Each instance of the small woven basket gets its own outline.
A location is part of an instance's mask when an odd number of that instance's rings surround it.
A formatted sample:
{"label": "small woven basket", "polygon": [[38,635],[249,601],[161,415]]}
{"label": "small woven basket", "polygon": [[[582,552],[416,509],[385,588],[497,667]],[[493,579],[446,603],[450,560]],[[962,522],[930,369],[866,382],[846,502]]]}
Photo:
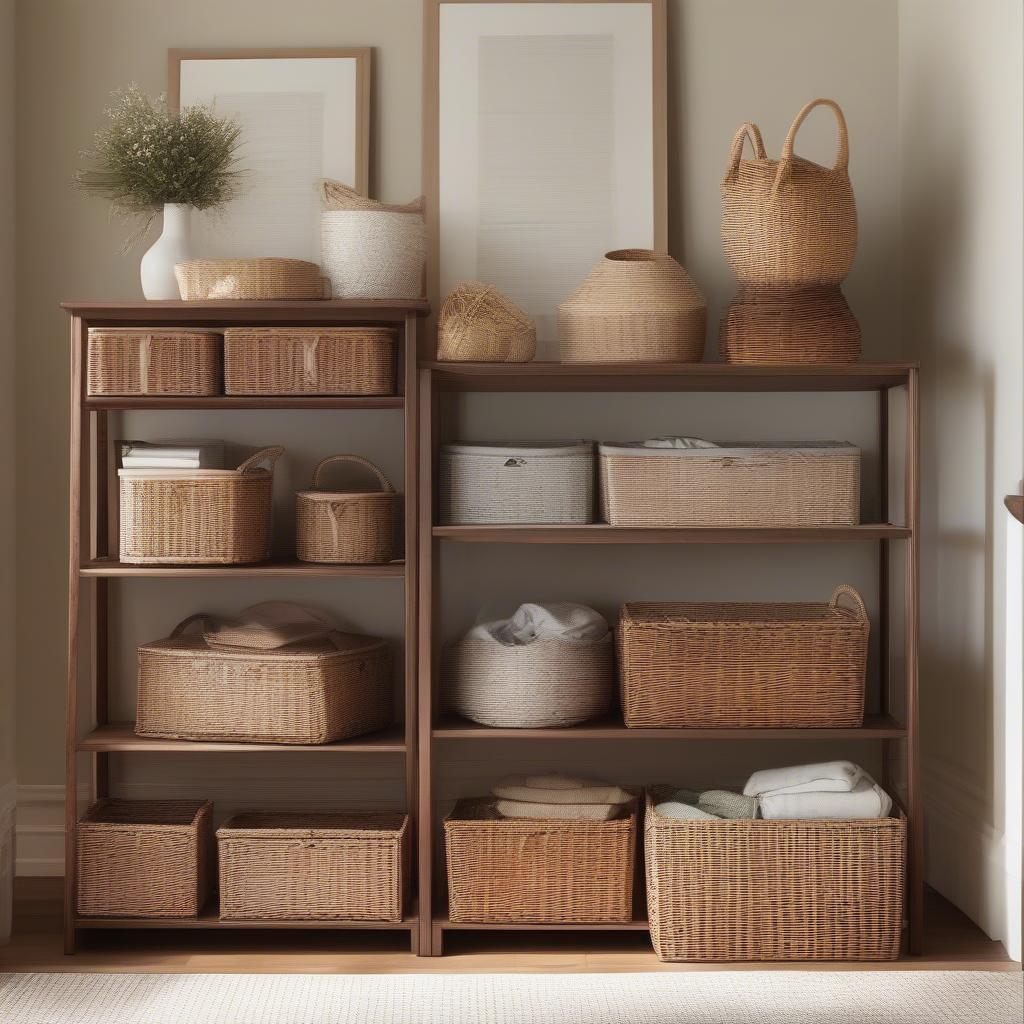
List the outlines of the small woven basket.
{"label": "small woven basket", "polygon": [[249,813],[236,815],[217,831],[220,874],[220,918],[226,921],[265,920],[302,920],[401,921],[407,900],[410,871],[409,818],[401,813],[341,812],[337,813]]}
{"label": "small woven basket", "polygon": [[[315,467],[310,490],[296,493],[296,546],[298,560],[310,562],[347,564],[378,564],[392,561],[400,555],[401,499],[388,479],[373,463],[356,455],[335,455],[324,459]],[[336,462],[362,466],[374,475],[381,489],[376,492],[354,491],[327,491],[319,489],[323,470]]]}
{"label": "small woven basket", "polygon": [[213,300],[316,300],[330,298],[330,285],[316,264],[294,259],[272,258],[257,258],[241,260],[191,260],[176,264],[175,273],[182,299],[188,301]]}
{"label": "small woven basket", "polygon": [[75,847],[77,867],[77,913],[86,917],[192,918],[198,915],[206,901],[210,885],[213,847],[212,804],[204,801],[170,800],[126,800],[104,799],[93,804],[78,822]]}
{"label": "small woven basket", "polygon": [[668,792],[658,789],[647,794],[644,832],[648,917],[653,944],[660,960],[673,962],[774,961],[879,961],[896,959],[900,953],[904,892],[906,828],[905,817],[863,820],[679,820],[660,815],[654,807]]}
{"label": "small woven basket", "polygon": [[536,351],[536,331],[533,323],[523,311],[492,286],[473,282],[459,284],[444,300],[438,319],[438,361],[528,362],[533,359]]}
{"label": "small woven basket", "polygon": [[221,335],[214,332],[195,330],[154,330],[134,328],[89,328],[88,333],[88,394],[97,396],[164,395],[215,395],[221,392]]}
{"label": "small woven basket", "polygon": [[255,453],[234,470],[184,470],[120,469],[120,561],[133,564],[238,564],[262,562],[270,557],[273,470],[259,467],[262,462],[274,463],[285,450],[275,446]]}
{"label": "small woven basket", "polygon": [[634,806],[620,817],[607,821],[528,819],[505,819],[498,814],[491,799],[460,800],[444,823],[448,873],[449,917],[452,922],[498,923],[581,924],[624,923],[632,920],[637,814]]}
{"label": "small woven basket", "polygon": [[[618,650],[623,717],[626,728],[859,728],[863,723],[867,657],[870,622],[862,598],[851,586],[839,586],[828,603],[636,603],[623,605],[618,626]],[[839,604],[846,597],[852,608]]]}

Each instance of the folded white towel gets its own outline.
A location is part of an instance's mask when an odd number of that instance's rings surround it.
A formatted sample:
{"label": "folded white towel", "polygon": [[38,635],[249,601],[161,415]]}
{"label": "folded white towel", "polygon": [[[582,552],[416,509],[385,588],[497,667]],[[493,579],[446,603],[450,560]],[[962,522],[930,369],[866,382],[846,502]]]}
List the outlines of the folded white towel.
{"label": "folded white towel", "polygon": [[623,805],[610,803],[576,804],[558,804],[499,799],[495,805],[497,811],[505,818],[535,818],[559,820],[575,820],[606,821],[616,817],[624,810]]}
{"label": "folded white towel", "polygon": [[667,436],[648,439],[643,442],[643,446],[647,448],[666,448],[683,449],[706,448],[715,448],[720,447],[717,443],[698,438],[679,436]]}
{"label": "folded white towel", "polygon": [[783,794],[837,792],[851,792],[865,775],[863,768],[849,761],[835,761],[824,763],[793,766],[757,771],[751,775],[742,792],[747,796],[761,796],[767,794]]}
{"label": "folded white towel", "polygon": [[693,805],[681,801],[669,800],[656,805],[655,810],[660,814],[666,817],[684,820],[700,820],[723,821],[720,817],[705,811]]}
{"label": "folded white towel", "polygon": [[608,623],[597,611],[584,605],[562,602],[545,605],[528,603],[521,605],[511,618],[477,625],[467,635],[468,639],[496,640],[505,646],[525,646],[539,640],[556,639],[575,644],[590,645],[602,641],[609,633]]}
{"label": "folded white towel", "polygon": [[762,817],[769,820],[792,819],[870,819],[887,817],[892,807],[891,797],[868,777],[864,776],[850,792],[817,792],[775,793],[761,796],[759,801]]}
{"label": "folded white towel", "polygon": [[492,794],[501,799],[546,804],[614,804],[619,805],[631,802],[634,798],[632,794],[617,786],[591,780],[557,776],[553,777],[537,776],[533,777],[510,777],[502,780],[493,787]]}

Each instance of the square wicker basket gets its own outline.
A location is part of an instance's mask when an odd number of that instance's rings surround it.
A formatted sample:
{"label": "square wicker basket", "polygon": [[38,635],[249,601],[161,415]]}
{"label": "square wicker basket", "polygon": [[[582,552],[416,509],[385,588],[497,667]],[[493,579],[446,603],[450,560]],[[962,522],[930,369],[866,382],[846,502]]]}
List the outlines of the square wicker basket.
{"label": "square wicker basket", "polygon": [[92,396],[173,395],[209,396],[221,393],[222,338],[219,333],[197,330],[161,330],[130,328],[89,328],[88,333],[87,380],[88,394]]}
{"label": "square wicker basket", "polygon": [[212,875],[212,804],[204,801],[103,799],[93,804],[78,822],[76,846],[77,872],[77,913],[87,917],[196,918],[206,901]]}
{"label": "square wicker basket", "polygon": [[897,959],[901,947],[907,822],[903,816],[868,820],[677,820],[660,815],[653,807],[665,795],[656,789],[647,795],[644,834],[648,913],[652,942],[662,961],[787,961],[830,960],[875,961]]}
{"label": "square wicker basket", "polygon": [[488,799],[460,800],[444,823],[448,871],[449,917],[452,922],[499,923],[628,923],[632,918],[637,820],[636,808],[611,821],[591,821],[502,818]]}
{"label": "square wicker basket", "polygon": [[220,915],[222,920],[320,920],[401,921],[407,902],[411,855],[409,817],[402,813],[340,812],[334,813],[250,813],[235,815],[217,831],[220,873]]}

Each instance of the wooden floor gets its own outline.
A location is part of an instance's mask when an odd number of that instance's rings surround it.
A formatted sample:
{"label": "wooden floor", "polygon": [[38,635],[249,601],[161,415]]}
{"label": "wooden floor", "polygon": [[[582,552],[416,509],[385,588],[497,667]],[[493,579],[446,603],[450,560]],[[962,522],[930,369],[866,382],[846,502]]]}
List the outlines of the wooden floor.
{"label": "wooden floor", "polygon": [[0,970],[18,972],[54,972],[328,973],[603,972],[671,970],[800,969],[939,969],[1020,970],[1020,964],[1008,960],[1001,945],[988,939],[974,924],[939,896],[929,892],[926,908],[926,955],[885,964],[667,965],[656,960],[646,933],[454,933],[447,936],[445,957],[417,959],[409,951],[407,934],[386,932],[162,932],[100,932],[84,935],[81,951],[70,958],[61,953],[61,879],[25,878],[16,880],[14,933],[10,946],[0,947]]}

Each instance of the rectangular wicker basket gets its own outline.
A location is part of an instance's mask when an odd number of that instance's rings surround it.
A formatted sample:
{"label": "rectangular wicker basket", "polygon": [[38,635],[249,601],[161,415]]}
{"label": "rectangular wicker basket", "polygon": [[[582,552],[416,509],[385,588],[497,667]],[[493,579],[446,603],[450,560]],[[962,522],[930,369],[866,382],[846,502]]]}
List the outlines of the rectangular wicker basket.
{"label": "rectangular wicker basket", "polygon": [[341,812],[337,813],[248,813],[234,816],[217,831],[220,873],[220,915],[222,920],[322,920],[401,921],[407,902],[411,857],[409,817],[402,813]]}
{"label": "rectangular wicker basket", "polygon": [[848,526],[859,524],[860,452],[856,447],[839,441],[784,447],[741,442],[722,442],[715,448],[648,448],[641,444],[600,444],[599,449],[601,518],[615,527],[767,527]]}
{"label": "rectangular wicker basket", "polygon": [[87,389],[90,396],[177,395],[207,396],[221,393],[222,338],[219,333],[201,330],[120,328],[90,328],[88,332]]}
{"label": "rectangular wicker basket", "polygon": [[196,918],[206,901],[212,875],[212,804],[204,801],[103,799],[93,804],[78,822],[76,845],[77,879],[77,914],[88,917]]}
{"label": "rectangular wicker basket", "polygon": [[194,615],[177,626],[170,637],[139,646],[136,724],[137,735],[204,740],[316,745],[346,739],[386,727],[394,718],[390,652],[384,639],[335,632],[330,640],[317,639],[269,650],[212,648],[202,636],[185,632],[188,624],[203,617]]}
{"label": "rectangular wicker basket", "polygon": [[644,835],[648,913],[651,936],[658,957],[664,961],[764,961],[827,960],[876,961],[897,959],[901,948],[907,820],[903,817],[863,820],[681,820],[664,817],[653,808],[662,795],[657,791],[647,795]]}
{"label": "rectangular wicker basket", "polygon": [[637,818],[635,807],[622,817],[602,822],[591,821],[501,818],[489,799],[460,800],[444,823],[448,871],[449,917],[453,922],[498,923],[626,923],[632,919]]}
{"label": "rectangular wicker basket", "polygon": [[224,335],[225,393],[241,395],[327,395],[378,396],[395,394],[397,332],[391,327],[266,327],[262,328],[227,328]]}
{"label": "rectangular wicker basket", "polygon": [[[863,725],[869,621],[862,599],[852,587],[838,587],[829,603],[635,603],[622,606],[617,641],[622,709],[626,728],[855,728]],[[847,596],[854,608],[838,603]]]}

